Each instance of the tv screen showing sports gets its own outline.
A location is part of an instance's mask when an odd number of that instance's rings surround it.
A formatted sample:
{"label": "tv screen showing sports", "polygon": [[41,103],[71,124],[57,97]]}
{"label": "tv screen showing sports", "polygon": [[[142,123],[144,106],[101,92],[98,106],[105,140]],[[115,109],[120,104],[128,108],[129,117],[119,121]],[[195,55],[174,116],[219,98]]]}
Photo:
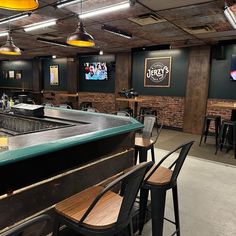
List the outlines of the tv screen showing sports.
{"label": "tv screen showing sports", "polygon": [[232,81],[236,81],[236,55],[232,55],[231,62],[231,64],[230,77]]}
{"label": "tv screen showing sports", "polygon": [[85,73],[85,79],[88,80],[92,80],[101,81],[108,80],[108,75],[106,62],[86,62],[88,63],[84,63]]}

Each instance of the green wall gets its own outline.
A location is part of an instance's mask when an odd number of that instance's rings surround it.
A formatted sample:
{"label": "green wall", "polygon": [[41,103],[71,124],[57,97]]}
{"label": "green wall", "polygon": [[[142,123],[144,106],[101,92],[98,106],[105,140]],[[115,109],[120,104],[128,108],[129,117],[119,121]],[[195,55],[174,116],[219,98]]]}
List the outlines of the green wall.
{"label": "green wall", "polygon": [[[188,65],[189,54],[187,49],[173,49],[171,50],[145,51],[135,52],[132,55],[133,64],[132,71],[132,87],[141,95],[145,95],[168,96],[185,96],[187,79]],[[144,87],[144,76],[145,58],[152,58],[154,57],[171,57],[172,59],[171,77],[170,82],[170,87]]]}
{"label": "green wall", "polygon": [[[32,89],[33,69],[32,61],[30,60],[18,60],[16,61],[1,61],[0,64],[0,85],[1,87],[5,87],[21,89]],[[3,74],[2,71],[4,70],[8,70],[6,71],[15,70],[21,70],[22,72],[22,79],[17,79],[3,78]]]}
{"label": "green wall", "polygon": [[[79,74],[78,72],[79,78],[79,86],[78,90],[81,92],[95,92],[114,93],[115,91],[115,56],[113,55],[103,55],[101,56],[97,55],[93,55],[91,56],[80,56],[79,59]],[[91,80],[89,81],[85,79],[84,67],[84,63],[89,62],[89,63],[96,62],[105,62],[107,63],[108,75],[108,80],[102,81],[93,81]]]}
{"label": "green wall", "polygon": [[211,75],[209,87],[209,92],[208,96],[209,98],[228,99],[236,99],[236,82],[230,80],[230,76],[231,58],[232,54],[236,54],[236,45],[226,45],[225,48],[226,57],[225,60],[217,60],[213,58],[212,60],[211,67]]}
{"label": "green wall", "polygon": [[[42,61],[43,79],[43,86],[44,90],[61,91],[66,91],[67,89],[67,58],[63,58],[53,59],[49,58],[51,59],[43,59]],[[58,65],[58,69],[59,85],[50,85],[50,66],[52,65]]]}

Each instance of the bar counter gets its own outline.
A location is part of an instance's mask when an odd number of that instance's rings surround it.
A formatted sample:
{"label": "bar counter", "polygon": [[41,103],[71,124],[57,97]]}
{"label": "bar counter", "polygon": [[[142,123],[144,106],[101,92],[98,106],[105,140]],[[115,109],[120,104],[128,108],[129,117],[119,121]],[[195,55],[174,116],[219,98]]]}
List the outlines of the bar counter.
{"label": "bar counter", "polygon": [[[134,165],[134,142],[135,132],[144,126],[133,118],[99,113],[93,113],[75,110],[51,107],[53,108],[44,108],[44,117],[40,118],[27,117],[2,113],[0,113],[1,126],[8,127],[12,125],[13,119],[15,123],[13,128],[16,135],[9,136],[9,141],[8,150],[2,150],[0,153],[0,232],[4,232],[5,230],[18,222],[43,212],[53,215],[53,208],[54,204],[92,185],[97,184],[133,165]],[[38,121],[42,122],[40,131],[34,132],[34,126],[38,126]],[[15,124],[24,122],[22,127]]]}

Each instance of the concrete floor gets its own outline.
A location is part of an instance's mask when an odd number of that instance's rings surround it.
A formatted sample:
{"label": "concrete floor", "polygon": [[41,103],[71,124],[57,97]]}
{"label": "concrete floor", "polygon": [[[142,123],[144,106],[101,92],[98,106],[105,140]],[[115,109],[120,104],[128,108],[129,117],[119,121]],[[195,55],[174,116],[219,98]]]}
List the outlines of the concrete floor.
{"label": "concrete floor", "polygon": [[[178,179],[178,185],[180,212],[181,234],[183,236],[236,236],[236,216],[236,166],[215,162],[192,156],[188,156],[183,166]],[[171,191],[168,191],[165,216],[173,219],[173,208]],[[170,235],[174,231],[174,227],[171,223],[165,222],[164,229],[164,235]],[[151,236],[151,220],[145,226],[142,236]],[[155,152],[157,155],[157,161],[168,152],[156,147]],[[173,144],[173,148],[177,146]]]}

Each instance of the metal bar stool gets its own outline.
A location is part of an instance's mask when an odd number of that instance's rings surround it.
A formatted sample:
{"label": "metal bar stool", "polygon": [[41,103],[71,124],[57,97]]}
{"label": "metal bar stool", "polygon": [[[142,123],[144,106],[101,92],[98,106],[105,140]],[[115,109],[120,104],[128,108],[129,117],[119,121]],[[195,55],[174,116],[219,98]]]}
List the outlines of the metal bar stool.
{"label": "metal bar stool", "polygon": [[222,123],[219,136],[218,139],[216,147],[216,151],[215,154],[217,154],[219,147],[221,151],[223,147],[226,147],[228,152],[232,147],[234,150],[234,156],[236,159],[236,121],[226,120],[225,119]]}
{"label": "metal bar stool", "polygon": [[217,142],[220,129],[221,123],[221,116],[215,115],[207,115],[206,117],[205,115],[204,123],[202,131],[201,138],[199,144],[200,147],[202,142],[203,136],[204,138],[204,142],[205,144],[208,136],[211,120],[212,121],[213,121],[215,125],[215,134],[214,132],[216,145],[217,147]]}
{"label": "metal bar stool", "polygon": [[[151,192],[151,206],[152,228],[152,236],[163,236],[163,226],[165,205],[166,195],[166,190],[172,189],[173,200],[174,208],[175,222],[168,219],[167,220],[172,223],[176,225],[176,231],[171,235],[177,234],[177,236],[181,236],[180,235],[179,208],[178,203],[177,178],[184,162],[189,151],[194,142],[195,141],[191,141],[181,145],[172,151],[167,154],[160,162],[151,169],[145,178],[144,182],[141,188],[140,195],[140,204],[139,227],[139,232],[141,235],[143,228],[146,214],[148,197],[149,189]],[[180,151],[179,155],[174,161],[168,168],[161,166],[164,161],[174,153]]]}

